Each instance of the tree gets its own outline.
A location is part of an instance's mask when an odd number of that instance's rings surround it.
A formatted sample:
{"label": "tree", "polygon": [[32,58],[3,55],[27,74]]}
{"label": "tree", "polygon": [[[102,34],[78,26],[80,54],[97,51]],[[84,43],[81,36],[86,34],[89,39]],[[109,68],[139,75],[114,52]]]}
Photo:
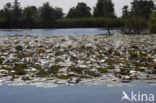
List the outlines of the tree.
{"label": "tree", "polygon": [[22,15],[22,10],[20,6],[20,2],[19,4],[18,0],[16,0],[14,1],[13,10],[13,23],[14,27],[18,27],[20,18]]}
{"label": "tree", "polygon": [[4,26],[6,23],[6,19],[4,17],[0,17],[0,28],[4,28]]}
{"label": "tree", "polygon": [[68,18],[78,18],[79,17],[77,9],[74,7],[70,8],[70,9],[67,15]]}
{"label": "tree", "polygon": [[12,21],[11,16],[12,18],[12,7],[11,3],[7,3],[4,7],[3,12],[4,10],[3,16],[6,20],[6,22],[5,26],[9,28],[11,25]]}
{"label": "tree", "polygon": [[109,17],[114,18],[115,17],[114,10],[114,5],[111,0],[98,0],[95,8],[94,9],[94,17]]}
{"label": "tree", "polygon": [[149,25],[149,29],[151,33],[156,33],[156,11],[154,12],[153,12],[150,18]]}
{"label": "tree", "polygon": [[29,6],[25,8],[24,7],[23,14],[23,19],[22,19],[25,26],[30,28],[34,26],[35,26],[36,22],[37,17],[38,19],[37,14],[37,8],[34,6]]}
{"label": "tree", "polygon": [[67,17],[72,18],[82,18],[91,17],[91,11],[90,13],[91,9],[89,6],[86,6],[88,5],[82,2],[80,3],[78,3],[77,6],[70,9],[68,14]]}
{"label": "tree", "polygon": [[131,11],[132,15],[136,16],[145,17],[145,18],[149,19],[149,17],[152,12],[152,11],[155,7],[154,2],[151,0],[135,0],[131,3],[132,5]]}
{"label": "tree", "polygon": [[40,7],[39,11],[40,17],[40,21],[42,28],[43,26],[46,27],[50,27],[53,25],[51,25],[55,19],[55,15],[54,17],[55,13],[55,12],[53,8],[53,6],[52,8],[49,4],[49,2],[45,2],[47,3],[44,3],[42,7]]}
{"label": "tree", "polygon": [[55,15],[54,14],[55,18],[59,19],[62,18],[63,18],[64,13],[63,12],[62,8],[58,8],[58,7],[54,9]]}
{"label": "tree", "polygon": [[143,33],[144,30],[148,29],[148,24],[149,16],[152,12],[152,11],[155,7],[153,1],[151,0],[134,0],[131,4],[132,6],[130,11],[128,10],[128,6],[124,6],[122,10],[123,10],[123,14],[122,17],[123,17],[125,21],[125,25],[126,29],[127,29],[129,30],[125,32],[129,33],[138,34]]}
{"label": "tree", "polygon": [[129,11],[128,7],[129,9],[128,5],[125,5],[122,9],[122,18],[128,18],[129,16]]}

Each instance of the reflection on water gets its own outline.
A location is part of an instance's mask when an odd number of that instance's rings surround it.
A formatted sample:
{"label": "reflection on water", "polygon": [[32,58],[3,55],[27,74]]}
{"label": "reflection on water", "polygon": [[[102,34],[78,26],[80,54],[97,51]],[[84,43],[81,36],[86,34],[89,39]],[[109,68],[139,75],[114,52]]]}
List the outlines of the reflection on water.
{"label": "reflection on water", "polygon": [[[24,29],[8,30],[0,30],[0,35],[22,35],[20,34],[25,35],[88,35],[103,34],[108,34],[108,31],[102,28],[70,28],[68,29]],[[121,33],[120,30],[110,30],[111,34],[119,34]]]}

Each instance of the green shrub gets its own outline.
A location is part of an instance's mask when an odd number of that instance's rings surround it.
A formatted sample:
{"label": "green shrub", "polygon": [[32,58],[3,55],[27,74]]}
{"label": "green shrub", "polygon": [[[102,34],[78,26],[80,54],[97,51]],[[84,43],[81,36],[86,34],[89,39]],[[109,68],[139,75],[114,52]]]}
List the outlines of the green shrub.
{"label": "green shrub", "polygon": [[153,12],[150,18],[149,25],[149,29],[151,33],[156,33],[156,12]]}
{"label": "green shrub", "polygon": [[79,18],[71,19],[67,18],[63,19],[57,19],[55,22],[56,26],[55,24],[56,28],[72,28],[87,27],[108,27],[109,25],[109,28],[115,28],[124,27],[124,20],[119,18],[114,19],[110,18],[95,18],[91,17],[93,18]]}

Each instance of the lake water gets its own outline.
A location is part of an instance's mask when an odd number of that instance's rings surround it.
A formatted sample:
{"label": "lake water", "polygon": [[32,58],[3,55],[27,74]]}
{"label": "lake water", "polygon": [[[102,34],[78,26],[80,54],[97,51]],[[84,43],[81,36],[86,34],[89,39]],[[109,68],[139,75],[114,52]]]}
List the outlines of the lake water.
{"label": "lake water", "polygon": [[[0,103],[137,103],[135,102],[130,102],[126,100],[121,101],[122,96],[123,96],[122,92],[125,91],[130,97],[131,91],[135,91],[133,92],[136,93],[140,92],[140,94],[154,94],[156,97],[156,86],[153,86],[147,83],[133,83],[131,83],[136,85],[131,87],[124,86],[126,87],[108,87],[104,85],[94,86],[82,86],[84,85],[76,86],[64,86],[53,88],[40,88],[29,86],[18,86],[16,87],[4,85],[0,86]],[[136,102],[139,103],[156,103],[156,101],[154,102]]]}
{"label": "lake water", "polygon": [[[67,29],[7,29],[9,30],[5,29],[6,30],[1,29],[0,31],[0,35],[22,35],[20,34],[25,35],[89,35],[104,34],[108,34],[108,31],[102,28],[71,28]],[[121,33],[120,30],[110,30],[111,34],[119,34]]]}
{"label": "lake water", "polygon": [[[0,86],[0,103],[135,103],[135,102],[130,102],[126,100],[122,102],[121,101],[122,96],[123,96],[122,92],[125,91],[129,96],[132,90],[136,93],[140,92],[141,93],[151,94],[151,93],[155,95],[155,102],[145,102],[148,103],[156,103],[156,86],[153,86],[148,83],[131,83],[135,85],[136,86],[128,87],[129,86],[121,87],[107,87],[106,85],[92,86],[86,86],[82,85],[76,86],[62,86],[54,88],[39,88],[31,86],[17,86],[13,87],[13,86],[4,85]],[[0,30],[0,35],[50,35],[88,35],[103,34],[107,34],[107,30],[103,29],[93,28],[81,28],[77,29],[37,29],[29,30],[31,29],[11,30]],[[120,34],[120,30],[111,30],[112,35],[113,34]],[[144,102],[136,102],[138,103],[146,103]]]}

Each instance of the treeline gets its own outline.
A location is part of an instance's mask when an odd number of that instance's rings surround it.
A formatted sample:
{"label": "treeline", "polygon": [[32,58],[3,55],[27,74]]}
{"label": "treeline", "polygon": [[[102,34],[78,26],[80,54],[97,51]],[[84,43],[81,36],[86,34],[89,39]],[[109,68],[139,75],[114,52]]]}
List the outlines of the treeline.
{"label": "treeline", "polygon": [[74,19],[67,18],[61,19],[57,19],[55,22],[56,25],[54,26],[57,28],[80,28],[78,27],[89,28],[87,27],[91,28],[95,27],[100,28],[100,27],[113,29],[114,28],[120,28],[124,27],[124,20],[120,18],[113,18],[115,19],[110,18],[106,18],[98,17],[99,18],[93,17],[95,18],[72,18]]}
{"label": "treeline", "polygon": [[[30,6],[23,8],[21,7],[19,2],[17,1],[19,0],[15,0],[13,4],[11,3],[7,3],[4,7],[4,8],[0,10],[0,28],[69,28],[90,27],[103,27],[108,29],[115,28],[121,28],[124,30],[129,33],[138,33],[142,30],[148,29],[149,27],[152,28],[150,23],[150,17],[153,21],[153,17],[151,17],[152,12],[155,8],[155,6],[152,0],[134,0],[131,4],[131,8],[126,5],[123,7],[122,12],[122,17],[117,17],[115,14],[114,5],[111,0],[97,0],[97,2],[94,8],[93,7],[93,12],[91,12],[91,8],[86,4],[82,2],[78,3],[76,7],[72,7],[66,15],[63,12],[62,8],[57,7],[57,8],[52,7],[48,2],[44,3],[41,7],[38,8],[34,6]],[[155,30],[150,30],[153,31]]]}

